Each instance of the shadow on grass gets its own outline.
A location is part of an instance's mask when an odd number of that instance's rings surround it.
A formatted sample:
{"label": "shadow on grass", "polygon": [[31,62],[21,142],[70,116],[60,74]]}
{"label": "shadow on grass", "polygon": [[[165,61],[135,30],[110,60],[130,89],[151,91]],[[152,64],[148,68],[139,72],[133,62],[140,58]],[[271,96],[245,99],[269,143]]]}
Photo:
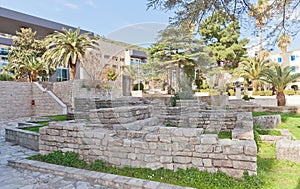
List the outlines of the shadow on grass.
{"label": "shadow on grass", "polygon": [[300,177],[298,180],[298,184],[295,189],[300,189]]}

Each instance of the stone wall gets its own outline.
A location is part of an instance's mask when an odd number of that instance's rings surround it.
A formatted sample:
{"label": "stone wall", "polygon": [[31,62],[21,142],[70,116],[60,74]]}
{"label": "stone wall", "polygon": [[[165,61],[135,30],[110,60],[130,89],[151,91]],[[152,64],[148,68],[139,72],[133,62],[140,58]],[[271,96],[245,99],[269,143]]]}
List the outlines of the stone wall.
{"label": "stone wall", "polygon": [[[150,106],[127,106],[129,107],[110,108],[106,108],[90,111],[90,119],[88,123],[77,122],[73,121],[65,122],[50,123],[48,127],[40,129],[40,152],[44,155],[57,150],[78,152],[85,160],[92,161],[100,159],[117,166],[147,167],[152,169],[156,169],[162,167],[173,170],[180,168],[196,167],[200,170],[217,171],[221,171],[238,178],[242,177],[245,170],[252,174],[256,174],[256,163],[257,149],[253,134],[253,123],[251,113],[234,113],[226,119],[235,118],[235,128],[225,128],[232,131],[232,139],[218,139],[218,134],[206,134],[206,127],[198,128],[185,128],[158,126],[148,126],[140,121],[154,118],[150,116]],[[123,125],[134,123],[135,127],[128,128]],[[220,117],[217,113],[211,117]]]}
{"label": "stone wall", "polygon": [[34,150],[39,150],[39,133],[33,132],[15,128],[5,128],[5,140],[12,143],[17,144],[24,147]]}
{"label": "stone wall", "polygon": [[120,97],[122,92],[121,89],[120,89],[116,87],[114,82],[108,82],[104,83],[99,81],[93,81],[95,82],[84,80],[74,80],[72,81],[58,82],[54,83],[53,88],[53,92],[63,101],[67,104],[69,108],[69,112],[73,112],[74,108],[74,99],[77,98],[96,98],[104,100],[109,100],[115,98]]}
{"label": "stone wall", "polygon": [[279,140],[276,144],[276,155],[277,159],[282,160],[287,160],[295,162],[300,163],[300,140],[295,140],[295,141],[284,139],[283,140]]}
{"label": "stone wall", "polygon": [[267,107],[269,106],[276,107],[277,105],[277,99],[275,98],[256,98],[254,99],[250,99],[250,102],[252,102],[261,106]]}
{"label": "stone wall", "polygon": [[0,103],[0,119],[16,118],[21,117],[27,117],[35,115],[50,115],[65,114],[65,109],[63,103],[59,103],[55,100],[55,96],[51,94],[36,83],[4,81],[0,81],[0,96],[1,94]]}
{"label": "stone wall", "polygon": [[90,121],[93,123],[101,123],[105,125],[124,124],[131,123],[139,120],[143,120],[149,118],[150,118],[151,114],[150,109],[152,108],[149,106],[131,106],[127,107],[109,108],[95,109],[97,110],[90,110],[89,115]]}
{"label": "stone wall", "polygon": [[31,83],[23,82],[0,81],[0,97],[1,95],[0,102],[0,119],[23,117],[27,117],[32,115],[32,108],[31,104],[32,96],[32,88]]}
{"label": "stone wall", "polygon": [[281,116],[279,115],[266,115],[264,116],[259,116],[253,117],[253,120],[254,124],[259,125],[260,125],[262,129],[275,129],[280,123],[281,125]]}
{"label": "stone wall", "polygon": [[180,168],[184,168],[194,167],[200,170],[206,170],[214,172],[221,171],[238,178],[242,177],[244,171],[248,171],[250,175],[256,174],[256,162],[257,150],[255,141],[253,139],[247,140],[240,140],[236,137],[235,140],[225,139],[218,139],[217,134],[203,134],[204,129],[198,128],[154,127],[144,127],[141,131],[129,130],[112,130],[101,127],[97,129],[90,129],[82,123],[63,122],[52,124],[40,130],[40,154],[47,154],[55,150],[70,151],[78,152],[85,160],[92,161],[100,159],[117,166],[145,167],[155,169],[162,167],[173,170]]}

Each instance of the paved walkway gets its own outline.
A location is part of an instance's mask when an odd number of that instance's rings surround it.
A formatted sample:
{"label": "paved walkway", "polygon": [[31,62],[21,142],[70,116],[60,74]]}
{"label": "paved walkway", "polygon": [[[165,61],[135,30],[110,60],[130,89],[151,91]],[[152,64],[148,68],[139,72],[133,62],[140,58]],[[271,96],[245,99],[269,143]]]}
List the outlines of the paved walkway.
{"label": "paved walkway", "polygon": [[17,121],[23,121],[27,119],[21,118],[22,119],[11,121],[0,121],[0,189],[103,189],[107,188],[98,185],[94,185],[87,182],[78,181],[50,174],[48,174],[21,169],[17,169],[7,166],[7,160],[18,160],[23,159],[29,156],[36,154],[37,152],[21,147],[5,141],[5,127],[13,127],[17,125]]}

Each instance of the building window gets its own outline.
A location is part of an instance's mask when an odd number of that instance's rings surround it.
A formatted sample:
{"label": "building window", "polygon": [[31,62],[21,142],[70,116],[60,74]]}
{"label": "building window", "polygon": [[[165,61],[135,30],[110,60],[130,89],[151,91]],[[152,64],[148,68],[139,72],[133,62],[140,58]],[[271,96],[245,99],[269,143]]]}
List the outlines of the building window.
{"label": "building window", "polygon": [[111,58],[116,61],[118,61],[118,57],[114,56]]}
{"label": "building window", "polygon": [[291,57],[291,61],[295,61],[296,57],[297,56],[293,55]]}
{"label": "building window", "polygon": [[122,62],[125,62],[125,58],[120,58],[121,63]]}
{"label": "building window", "polygon": [[282,58],[280,57],[278,57],[278,63],[281,63],[282,62]]}
{"label": "building window", "polygon": [[292,66],[292,73],[295,73],[296,71],[296,66]]}
{"label": "building window", "polygon": [[56,81],[60,82],[63,81],[68,81],[69,79],[69,69],[65,68],[57,68],[56,71]]}
{"label": "building window", "polygon": [[104,55],[104,57],[105,59],[109,59],[111,57],[108,55]]}

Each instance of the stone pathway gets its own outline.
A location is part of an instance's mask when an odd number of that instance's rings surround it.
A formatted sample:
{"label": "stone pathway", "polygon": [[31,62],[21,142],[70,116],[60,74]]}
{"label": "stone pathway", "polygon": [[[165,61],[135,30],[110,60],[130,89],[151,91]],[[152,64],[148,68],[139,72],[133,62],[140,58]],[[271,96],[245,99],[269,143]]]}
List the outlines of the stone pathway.
{"label": "stone pathway", "polygon": [[12,121],[2,120],[0,122],[0,188],[3,189],[106,189],[106,187],[101,186],[92,184],[88,182],[77,181],[59,176],[21,169],[18,169],[7,166],[7,160],[20,160],[32,155],[37,154],[37,152],[21,147],[5,141],[5,127],[14,127],[17,125],[17,121],[24,121],[28,119],[22,118],[17,120]]}

